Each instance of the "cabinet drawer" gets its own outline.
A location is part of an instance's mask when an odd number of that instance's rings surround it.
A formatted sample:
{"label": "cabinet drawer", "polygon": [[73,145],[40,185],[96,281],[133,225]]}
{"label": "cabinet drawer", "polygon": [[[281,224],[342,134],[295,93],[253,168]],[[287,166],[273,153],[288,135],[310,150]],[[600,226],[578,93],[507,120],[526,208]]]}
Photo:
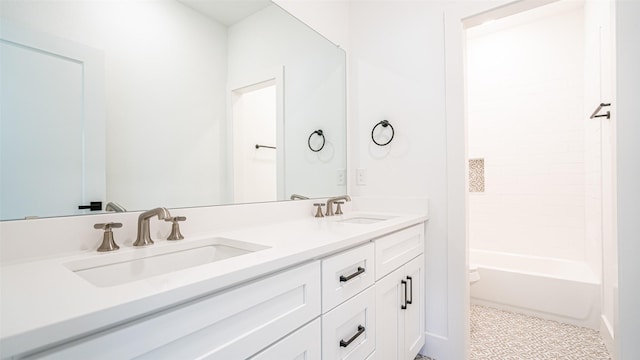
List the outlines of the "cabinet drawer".
{"label": "cabinet drawer", "polygon": [[60,359],[197,359],[245,359],[263,349],[320,314],[320,262],[313,262],[222,293],[184,304],[159,313],[52,349],[46,352],[38,354],[33,358]]}
{"label": "cabinet drawer", "polygon": [[376,280],[378,280],[424,252],[424,231],[423,224],[419,224],[411,227],[391,234],[375,240],[375,262]]}
{"label": "cabinet drawer", "polygon": [[364,360],[375,350],[375,336],[376,332],[375,313],[375,295],[374,286],[369,288],[322,316],[322,353],[323,360]]}
{"label": "cabinet drawer", "polygon": [[318,318],[292,334],[274,344],[253,357],[249,360],[321,360],[321,346],[320,342],[321,336],[321,320]]}
{"label": "cabinet drawer", "polygon": [[374,243],[368,243],[368,244],[346,251],[323,260],[322,263],[322,305],[323,313],[325,313],[341,303],[357,294],[374,283]]}

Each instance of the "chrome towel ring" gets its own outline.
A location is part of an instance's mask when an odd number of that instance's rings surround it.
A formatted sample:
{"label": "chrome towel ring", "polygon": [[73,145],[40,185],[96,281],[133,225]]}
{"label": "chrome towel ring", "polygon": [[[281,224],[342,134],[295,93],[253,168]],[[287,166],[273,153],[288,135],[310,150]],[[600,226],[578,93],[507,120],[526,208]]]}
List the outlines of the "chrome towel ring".
{"label": "chrome towel ring", "polygon": [[[325,142],[325,137],[323,133],[323,130],[319,129],[314,131],[310,134],[310,135],[308,139],[308,146],[310,150],[314,152],[318,152],[324,148]],[[314,134],[322,137],[322,144],[319,148],[315,149],[311,146],[311,138],[312,138]]]}
{"label": "chrome towel ring", "polygon": [[[388,120],[382,120],[374,126],[371,133],[371,137],[374,143],[379,146],[385,146],[387,145],[393,140],[395,133],[393,126],[390,124]],[[390,139],[386,142],[385,143],[381,143],[377,142],[374,136],[375,129],[380,125],[384,128],[389,127],[391,128],[391,135]]]}

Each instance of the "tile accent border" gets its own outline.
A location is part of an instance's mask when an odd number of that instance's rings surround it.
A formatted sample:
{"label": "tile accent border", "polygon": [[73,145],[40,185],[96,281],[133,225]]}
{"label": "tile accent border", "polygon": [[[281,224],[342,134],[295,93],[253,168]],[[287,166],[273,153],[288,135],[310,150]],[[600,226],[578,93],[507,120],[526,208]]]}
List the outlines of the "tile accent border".
{"label": "tile accent border", "polygon": [[478,158],[476,159],[469,159],[469,192],[485,192],[485,173],[484,169],[485,167],[484,162],[484,158]]}

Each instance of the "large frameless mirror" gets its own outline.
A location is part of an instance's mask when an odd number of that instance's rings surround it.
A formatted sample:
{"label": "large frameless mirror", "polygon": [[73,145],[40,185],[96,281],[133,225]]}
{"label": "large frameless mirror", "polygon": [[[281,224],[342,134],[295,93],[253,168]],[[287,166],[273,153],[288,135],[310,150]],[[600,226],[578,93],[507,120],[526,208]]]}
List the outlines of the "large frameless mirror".
{"label": "large frameless mirror", "polygon": [[179,207],[285,200],[294,194],[317,198],[345,192],[346,144],[345,93],[345,52],[270,1],[163,0],[139,1],[98,0],[58,1],[2,0],[0,11],[1,147],[0,220],[94,213],[109,210],[142,210],[158,206]]}

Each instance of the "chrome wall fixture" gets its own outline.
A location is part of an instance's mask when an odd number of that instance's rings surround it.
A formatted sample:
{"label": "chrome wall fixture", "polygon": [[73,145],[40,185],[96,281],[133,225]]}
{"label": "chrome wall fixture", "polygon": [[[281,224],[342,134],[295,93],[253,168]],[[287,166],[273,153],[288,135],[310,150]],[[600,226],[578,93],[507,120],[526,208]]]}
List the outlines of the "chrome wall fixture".
{"label": "chrome wall fixture", "polygon": [[598,118],[601,117],[605,117],[608,119],[610,119],[610,111],[606,111],[606,114],[598,114],[603,107],[608,107],[612,104],[610,103],[601,103],[595,110],[590,117],[590,119]]}
{"label": "chrome wall fixture", "polygon": [[[324,148],[325,142],[325,136],[323,132],[323,130],[319,129],[314,131],[310,134],[310,135],[308,139],[308,146],[310,150],[314,152],[318,152],[322,150]],[[322,144],[319,148],[315,149],[313,148],[311,144],[311,140],[314,135],[316,135],[322,137]]]}
{"label": "chrome wall fixture", "polygon": [[255,147],[257,149],[261,148],[276,149],[276,147],[275,146],[271,146],[265,145],[256,144]]}
{"label": "chrome wall fixture", "polygon": [[[395,133],[393,126],[390,124],[388,120],[382,120],[373,127],[371,134],[372,141],[377,145],[380,146],[385,146],[387,145],[393,140]],[[384,128],[382,129],[389,127],[391,130],[391,136],[387,142],[381,143],[380,143],[375,139],[374,134],[375,131],[378,126],[382,126]]]}

